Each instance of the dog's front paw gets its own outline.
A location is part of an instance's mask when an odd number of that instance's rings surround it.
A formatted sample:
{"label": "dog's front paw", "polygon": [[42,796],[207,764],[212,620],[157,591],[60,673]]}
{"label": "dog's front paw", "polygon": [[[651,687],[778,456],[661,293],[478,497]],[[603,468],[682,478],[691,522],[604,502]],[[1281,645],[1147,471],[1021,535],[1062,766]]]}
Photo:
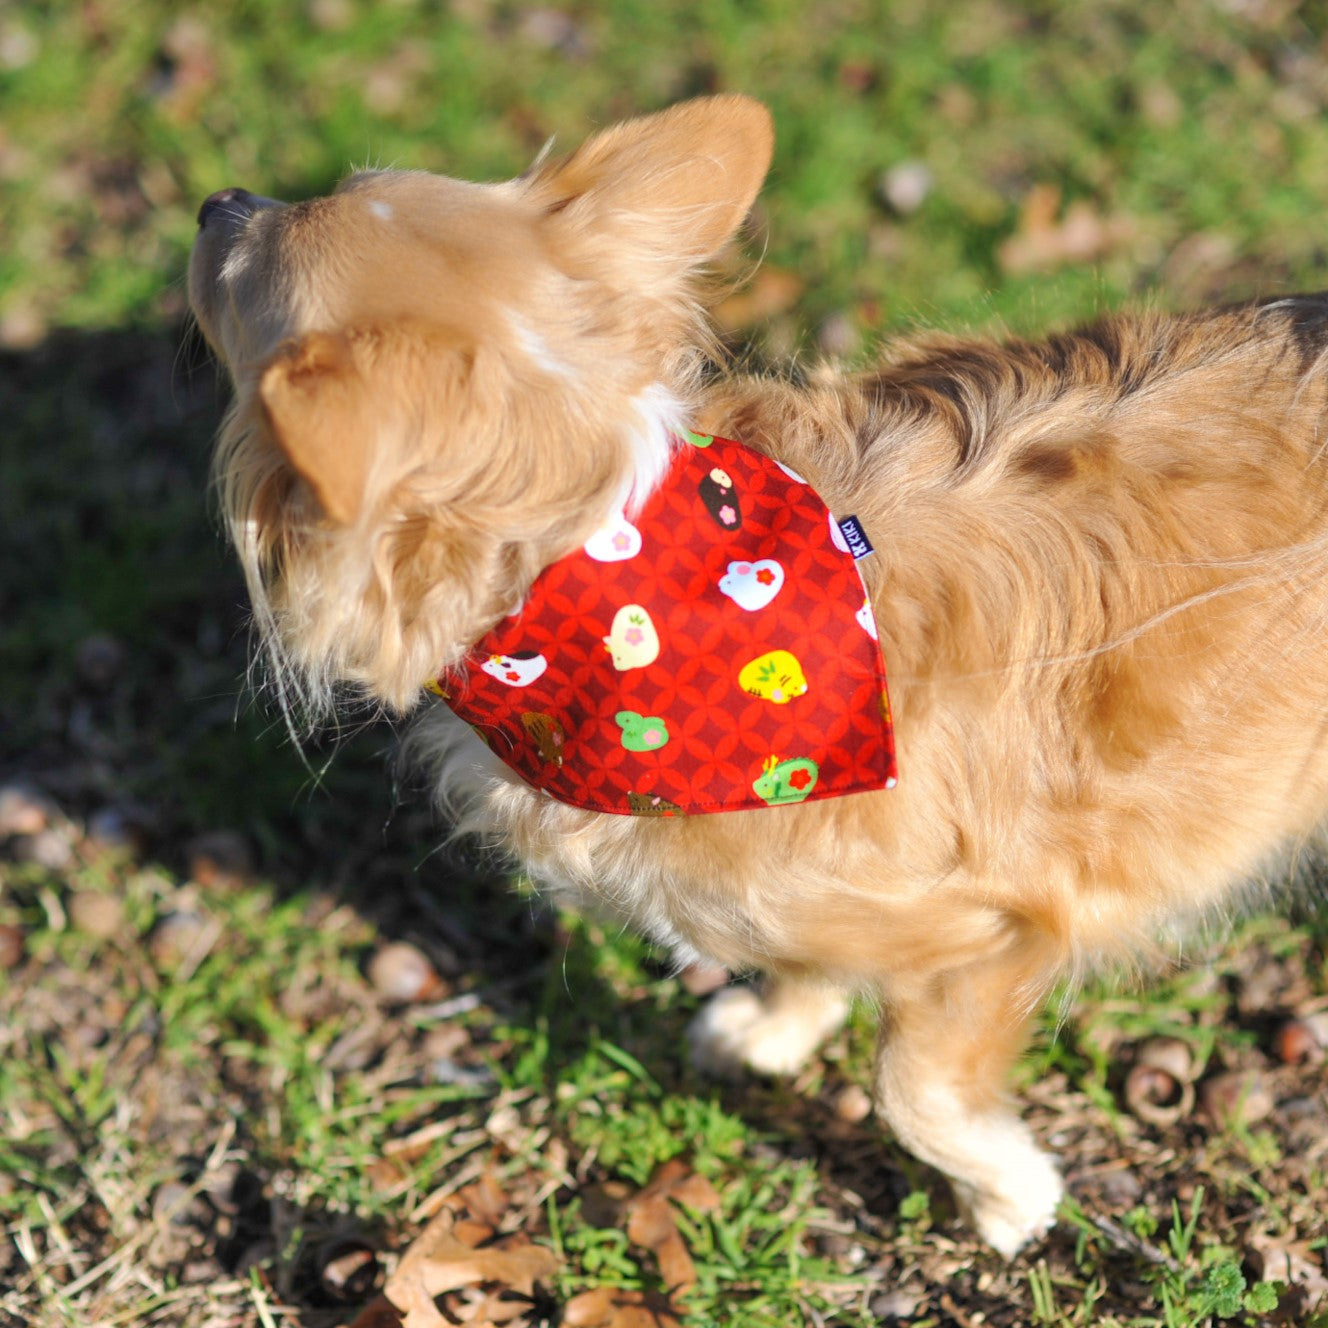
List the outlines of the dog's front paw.
{"label": "dog's front paw", "polygon": [[745,1069],[772,1076],[792,1075],[804,1065],[819,1044],[842,1023],[848,1006],[838,994],[810,990],[790,1000],[788,988],[778,988],[772,996],[763,999],[751,986],[731,986],[714,994],[687,1030],[693,1063],[704,1072],[724,1077],[736,1077]]}
{"label": "dog's front paw", "polygon": [[1023,1246],[1045,1233],[1054,1224],[1057,1208],[1064,1191],[1063,1181],[1052,1159],[1043,1153],[1030,1151],[1017,1177],[1012,1176],[1010,1185],[997,1190],[972,1191],[956,1185],[956,1195],[969,1220],[982,1239],[1007,1259],[1012,1258]]}

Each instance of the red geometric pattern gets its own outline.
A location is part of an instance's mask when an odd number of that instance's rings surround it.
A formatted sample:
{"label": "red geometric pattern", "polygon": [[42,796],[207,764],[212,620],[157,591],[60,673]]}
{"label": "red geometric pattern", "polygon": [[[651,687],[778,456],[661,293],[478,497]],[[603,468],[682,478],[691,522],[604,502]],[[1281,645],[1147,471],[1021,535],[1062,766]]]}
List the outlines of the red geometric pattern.
{"label": "red geometric pattern", "polygon": [[439,679],[446,700],[526,782],[573,806],[611,813],[678,815],[760,807],[890,787],[897,776],[884,667],[860,575],[829,512],[811,487],[765,456],[730,440],[694,435],[678,449],[670,474],[633,519],[620,519],[540,575],[521,611],[492,628],[466,661],[463,679]]}

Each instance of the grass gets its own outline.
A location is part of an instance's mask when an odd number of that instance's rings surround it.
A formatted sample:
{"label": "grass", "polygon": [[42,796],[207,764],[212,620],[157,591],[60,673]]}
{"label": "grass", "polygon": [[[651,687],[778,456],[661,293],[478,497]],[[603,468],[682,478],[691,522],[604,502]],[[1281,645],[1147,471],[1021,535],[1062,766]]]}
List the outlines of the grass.
{"label": "grass", "polygon": [[[1324,5],[958,0],[565,4],[279,1],[188,11],[164,0],[102,0],[78,9],[30,0],[0,15],[0,400],[0,781],[34,781],[55,801],[54,847],[13,838],[0,845],[0,921],[22,954],[0,965],[0,1324],[344,1325],[360,1302],[338,1299],[320,1261],[329,1241],[355,1238],[390,1265],[440,1203],[486,1175],[504,1187],[507,1222],[559,1255],[545,1320],[585,1289],[662,1290],[657,1257],[629,1238],[623,1209],[670,1162],[714,1185],[719,1206],[675,1216],[696,1271],[687,1323],[1159,1325],[1262,1322],[1278,1279],[1282,1315],[1311,1324],[1325,1266],[1328,1115],[1319,1068],[1278,1064],[1270,1040],[1281,1018],[1328,1002],[1323,926],[1256,918],[1191,970],[1144,990],[1103,983],[1051,1014],[1018,1086],[1032,1121],[1070,1159],[1074,1198],[1050,1240],[1008,1268],[968,1239],[935,1177],[842,1107],[868,1075],[872,1020],[865,1010],[795,1083],[714,1086],[687,1068],[683,1030],[697,1003],[639,942],[545,910],[492,864],[443,850],[430,812],[389,774],[390,732],[352,725],[294,752],[282,724],[246,691],[243,590],[207,511],[206,454],[225,396],[185,327],[182,277],[199,200],[228,183],[293,198],[325,189],[352,164],[390,162],[488,179],[519,172],[551,136],[570,147],[591,127],[704,90],[747,90],[772,104],[780,145],[754,237],[763,259],[747,303],[724,311],[733,344],[810,359],[827,350],[865,359],[880,339],[924,325],[1037,332],[1130,300],[1173,306],[1323,285],[1328,154]],[[1192,1115],[1165,1129],[1141,1125],[1123,1105],[1122,1078],[1140,1043],[1179,1036],[1209,1077],[1235,1068],[1263,1076],[1275,1103],[1268,1117],[1223,1131]],[[397,938],[422,947],[441,985],[421,1000],[388,1000],[368,974],[372,957]],[[229,828],[249,860],[218,871],[196,839]],[[923,186],[910,198],[891,183],[905,166]]]}

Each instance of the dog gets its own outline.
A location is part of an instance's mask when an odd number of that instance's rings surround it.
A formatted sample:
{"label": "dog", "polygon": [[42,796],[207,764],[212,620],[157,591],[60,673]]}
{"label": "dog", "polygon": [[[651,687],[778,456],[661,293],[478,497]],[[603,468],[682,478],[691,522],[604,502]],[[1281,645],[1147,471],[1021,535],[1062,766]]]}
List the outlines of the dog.
{"label": "dog", "polygon": [[[707,320],[708,271],[740,232],[772,159],[772,117],[757,101],[732,94],[696,100],[598,132],[567,157],[544,156],[516,180],[481,185],[407,170],[353,173],[330,197],[289,205],[228,188],[204,202],[188,277],[193,312],[235,385],[214,463],[221,504],[248,579],[256,626],[288,705],[320,713],[348,690],[390,712],[418,716],[409,744],[458,825],[496,842],[557,896],[633,926],[688,963],[766,974],[766,986],[722,988],[698,1017],[692,1043],[704,1063],[792,1073],[866,993],[882,1010],[874,1103],[901,1144],[944,1173],[978,1234],[1008,1257],[1054,1222],[1063,1179],[1007,1099],[1006,1077],[1048,992],[1101,966],[1141,967],[1196,923],[1227,915],[1313,837],[1328,808],[1328,413],[1328,297],[1304,296],[1181,316],[1117,316],[1040,342],[925,337],[894,346],[867,372],[775,376],[728,365]],[[769,526],[797,509],[796,551],[774,553],[733,526],[761,503]],[[756,730],[869,698],[814,755],[802,751],[816,726]],[[774,635],[757,640],[754,625],[788,593],[811,595]],[[637,581],[621,582],[648,536],[680,532]],[[836,596],[834,624],[814,665],[799,654]],[[728,725],[678,774],[711,709]],[[560,674],[563,628],[579,615],[585,638]],[[707,632],[741,634],[729,662]],[[698,625],[677,627],[690,599],[705,608]],[[710,664],[680,663],[683,636]]]}

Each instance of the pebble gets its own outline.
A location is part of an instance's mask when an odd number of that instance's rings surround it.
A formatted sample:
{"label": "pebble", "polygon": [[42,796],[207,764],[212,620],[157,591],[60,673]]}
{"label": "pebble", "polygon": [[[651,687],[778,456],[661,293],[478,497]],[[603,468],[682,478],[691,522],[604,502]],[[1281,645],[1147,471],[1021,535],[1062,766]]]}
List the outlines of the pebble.
{"label": "pebble", "polygon": [[1217,1075],[1202,1084],[1199,1091],[1201,1109],[1210,1122],[1220,1128],[1238,1124],[1249,1125],[1265,1118],[1272,1112],[1275,1103],[1262,1075],[1256,1071],[1233,1071]]}
{"label": "pebble", "polygon": [[382,998],[395,1003],[408,1003],[439,998],[442,993],[443,984],[429,959],[416,947],[406,942],[397,941],[386,944],[376,952],[369,962],[367,973],[370,982]]}
{"label": "pebble", "polygon": [[902,215],[909,215],[920,208],[930,193],[933,185],[933,176],[929,167],[922,161],[910,160],[899,163],[885,171],[880,178],[878,186],[880,197],[894,211]]}
{"label": "pebble", "polygon": [[871,1313],[884,1323],[893,1321],[906,1322],[913,1318],[923,1299],[920,1295],[900,1289],[895,1289],[872,1297],[869,1306]]}
{"label": "pebble", "polygon": [[858,1123],[868,1118],[873,1110],[870,1095],[860,1085],[850,1084],[840,1091],[835,1100],[835,1111],[840,1120],[850,1123]]}
{"label": "pebble", "polygon": [[861,339],[852,319],[845,312],[835,312],[827,316],[818,327],[816,335],[818,347],[826,355],[836,359],[851,357],[858,350]]}
{"label": "pebble", "polygon": [[0,837],[21,836],[33,836],[45,830],[58,815],[58,810],[52,801],[32,785],[21,781],[0,786]]}
{"label": "pebble", "polygon": [[1123,1211],[1130,1209],[1138,1203],[1143,1193],[1143,1184],[1133,1170],[1119,1169],[1107,1173],[1100,1179],[1100,1189],[1103,1201],[1110,1209]]}
{"label": "pebble", "polygon": [[68,835],[61,830],[51,827],[35,833],[15,836],[11,845],[11,851],[18,860],[33,863],[53,872],[61,872],[69,868],[74,860],[74,851]]}
{"label": "pebble", "polygon": [[111,938],[119,932],[124,922],[124,908],[119,896],[92,890],[81,890],[72,895],[67,904],[67,912],[71,923],[76,929],[93,938],[103,940]]}

